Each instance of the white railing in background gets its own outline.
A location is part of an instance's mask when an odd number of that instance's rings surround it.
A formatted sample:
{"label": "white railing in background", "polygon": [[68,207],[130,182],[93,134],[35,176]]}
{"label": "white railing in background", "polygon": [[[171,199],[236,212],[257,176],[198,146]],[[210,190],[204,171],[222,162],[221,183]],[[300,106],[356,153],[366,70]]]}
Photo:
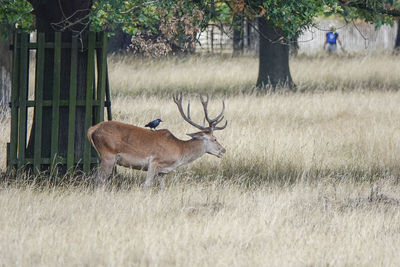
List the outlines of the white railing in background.
{"label": "white railing in background", "polygon": [[[366,23],[362,21],[352,22],[347,23],[335,20],[330,20],[322,19],[315,23],[317,25],[308,29],[298,38],[299,48],[299,53],[316,53],[322,51],[325,35],[331,24],[335,25],[345,49],[348,52],[367,52],[380,51],[391,52],[394,46],[397,30],[397,22],[393,26],[385,25],[376,30],[374,25]],[[205,31],[200,34],[199,39],[200,43],[196,48],[198,52],[207,53],[232,53],[232,30],[229,26],[224,26],[222,31],[219,25],[209,26]],[[258,33],[254,26],[249,27],[245,24],[243,36],[244,48],[244,53],[256,54],[258,50]]]}

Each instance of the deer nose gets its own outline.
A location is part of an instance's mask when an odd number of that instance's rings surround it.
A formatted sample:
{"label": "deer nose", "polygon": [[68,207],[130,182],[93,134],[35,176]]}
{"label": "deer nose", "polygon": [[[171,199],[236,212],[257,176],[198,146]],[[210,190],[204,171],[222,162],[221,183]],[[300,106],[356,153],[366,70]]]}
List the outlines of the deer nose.
{"label": "deer nose", "polygon": [[225,147],[224,149],[223,147],[221,150],[222,153],[225,153],[226,151]]}

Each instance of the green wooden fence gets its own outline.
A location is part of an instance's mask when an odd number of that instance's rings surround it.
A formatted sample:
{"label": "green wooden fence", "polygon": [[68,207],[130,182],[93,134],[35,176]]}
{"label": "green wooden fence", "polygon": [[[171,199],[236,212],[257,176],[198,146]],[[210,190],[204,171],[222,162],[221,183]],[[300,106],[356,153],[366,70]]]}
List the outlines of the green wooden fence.
{"label": "green wooden fence", "polygon": [[[36,42],[30,42],[29,34],[23,33],[14,34],[14,41],[12,46],[13,54],[13,64],[11,102],[11,130],[10,141],[7,145],[7,166],[18,168],[30,166],[37,172],[44,169],[53,167],[60,164],[66,166],[68,170],[72,170],[77,164],[87,173],[98,161],[97,155],[86,138],[82,158],[74,157],[76,109],[84,106],[85,114],[84,124],[85,134],[90,126],[104,120],[104,108],[107,108],[108,120],[111,120],[111,111],[110,96],[107,69],[107,38],[105,33],[98,33],[90,32],[84,49],[87,50],[87,71],[86,98],[82,99],[77,98],[78,54],[83,47],[82,43],[76,37],[72,37],[72,42],[62,42],[62,36],[61,32],[56,32],[54,42],[46,42],[44,33],[38,33]],[[71,65],[69,81],[69,99],[60,99],[61,67],[61,61],[62,49],[70,49],[70,59]],[[47,78],[45,71],[45,55],[50,49],[54,54],[52,99],[44,101],[43,94],[44,82]],[[68,107],[68,140],[66,157],[60,157],[59,152],[60,122],[60,108]],[[42,140],[42,118],[44,107],[51,108],[51,140]],[[36,50],[35,77],[30,77],[29,69],[31,57],[29,51]],[[29,131],[34,131],[33,153],[27,156],[28,137]],[[29,83],[34,80],[34,100],[29,100]],[[44,157],[41,150],[44,145],[50,145],[50,156]],[[34,108],[34,122],[29,123],[28,108]],[[28,127],[33,123],[36,127]],[[43,145],[42,142],[49,142]]]}

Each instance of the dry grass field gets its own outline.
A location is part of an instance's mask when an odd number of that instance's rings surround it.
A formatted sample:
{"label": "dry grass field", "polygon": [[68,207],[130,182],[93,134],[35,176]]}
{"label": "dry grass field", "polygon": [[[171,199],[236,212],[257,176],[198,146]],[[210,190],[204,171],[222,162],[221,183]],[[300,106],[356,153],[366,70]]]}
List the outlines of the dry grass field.
{"label": "dry grass field", "polygon": [[[195,129],[182,120],[171,98],[171,92],[184,91],[192,100],[193,119],[202,121],[201,105],[195,99],[198,92],[207,92],[212,96],[211,111],[216,112],[221,108],[221,99],[225,99],[229,126],[215,134],[228,151],[222,160],[208,155],[166,176],[167,187],[144,190],[138,185],[143,181],[144,173],[120,168],[111,188],[93,189],[89,186],[64,183],[63,187],[23,181],[12,182],[4,173],[0,185],[0,266],[298,266],[396,266],[400,261],[400,124],[399,59],[390,55],[331,57],[324,56],[295,58],[291,65],[293,77],[298,86],[298,92],[270,93],[259,94],[253,88],[257,73],[257,60],[250,57],[236,58],[198,57],[147,62],[149,61],[114,56],[110,58],[110,75],[113,94],[113,116],[117,120],[141,126],[158,116],[163,119],[162,128],[169,128],[179,139]],[[3,116],[0,121],[0,145],[4,147],[9,137],[9,117]],[[4,169],[6,157],[4,152],[0,157],[0,166]]]}
{"label": "dry grass field", "polygon": [[[139,60],[134,58],[114,56],[108,59],[111,64],[109,69],[114,93],[124,95],[164,96],[176,91],[193,92],[208,92],[221,95],[234,95],[254,93],[254,86],[257,78],[258,60],[252,57],[232,58],[228,56],[224,57],[195,57],[180,59],[155,61]],[[362,90],[399,90],[400,76],[395,74],[400,68],[398,57],[388,54],[364,55],[354,55],[331,57],[324,54],[317,54],[313,56],[300,55],[296,58],[291,59],[291,70],[293,78],[297,85],[299,91],[311,92],[316,91],[325,92],[331,90],[347,91]]]}

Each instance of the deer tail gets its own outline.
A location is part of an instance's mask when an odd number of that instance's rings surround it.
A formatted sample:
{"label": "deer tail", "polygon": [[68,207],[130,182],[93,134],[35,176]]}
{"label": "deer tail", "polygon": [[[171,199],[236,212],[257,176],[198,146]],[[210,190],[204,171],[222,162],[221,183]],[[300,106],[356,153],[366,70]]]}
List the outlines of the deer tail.
{"label": "deer tail", "polygon": [[91,127],[88,130],[87,135],[88,139],[96,150],[98,152],[97,148],[94,142],[92,137],[94,132],[97,130],[99,125],[95,125]]}

